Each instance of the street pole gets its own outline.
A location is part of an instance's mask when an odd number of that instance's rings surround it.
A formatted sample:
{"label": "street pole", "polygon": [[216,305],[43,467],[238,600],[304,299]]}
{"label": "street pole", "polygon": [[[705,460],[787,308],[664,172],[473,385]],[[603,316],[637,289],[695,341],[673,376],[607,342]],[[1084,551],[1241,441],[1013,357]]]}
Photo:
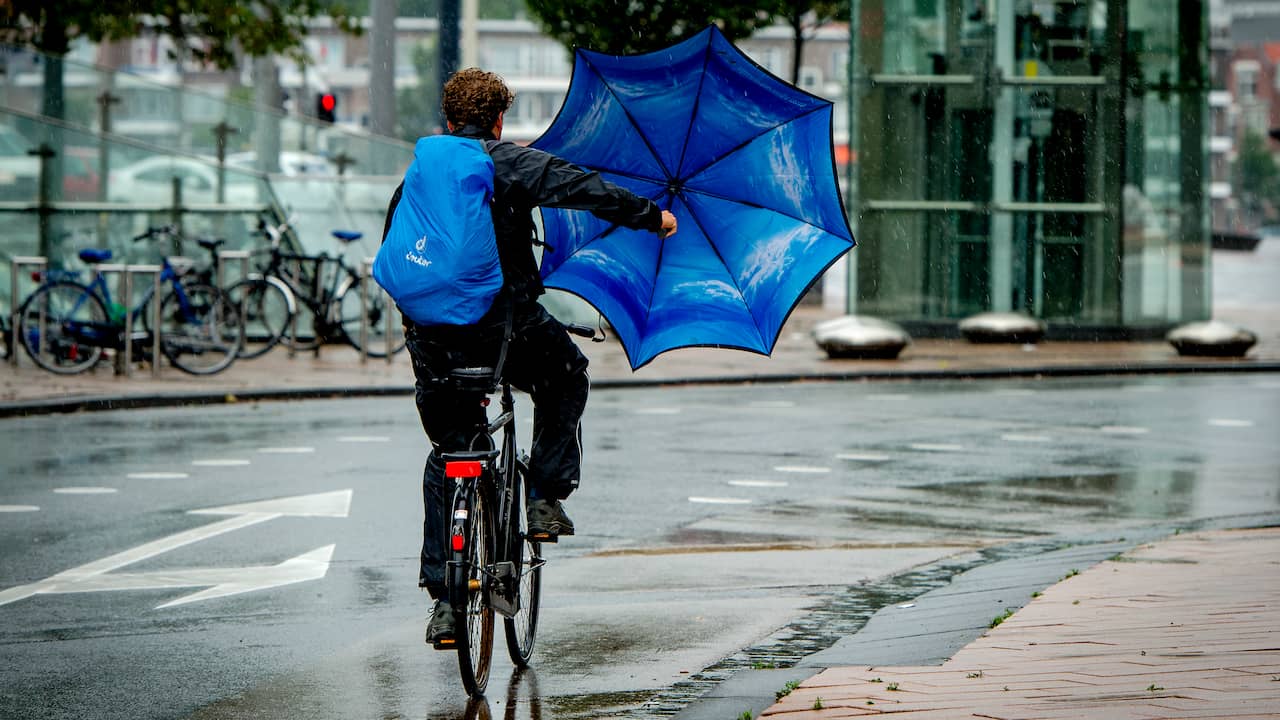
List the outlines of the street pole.
{"label": "street pole", "polygon": [[[459,55],[459,30],[460,0],[441,0],[439,22],[439,81],[441,90],[449,77],[458,69]],[[446,127],[445,119],[442,114],[438,125],[442,129]]]}

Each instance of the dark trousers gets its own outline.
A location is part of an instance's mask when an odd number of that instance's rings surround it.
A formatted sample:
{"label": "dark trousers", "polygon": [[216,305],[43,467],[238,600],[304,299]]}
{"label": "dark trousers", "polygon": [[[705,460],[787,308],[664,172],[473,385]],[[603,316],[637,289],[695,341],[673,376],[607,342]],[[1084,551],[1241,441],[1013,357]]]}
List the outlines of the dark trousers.
{"label": "dark trousers", "polygon": [[[444,580],[452,487],[447,486],[440,454],[470,449],[477,427],[485,418],[482,393],[460,391],[434,381],[458,367],[492,367],[498,360],[505,317],[465,327],[409,326],[405,331],[416,380],[416,406],[431,446],[423,476],[424,528],[420,581],[434,599],[446,598]],[[535,303],[523,303],[516,308],[513,318],[514,335],[508,351],[503,373],[515,388],[529,394],[534,404],[534,423],[528,482],[532,492],[546,499],[564,499],[579,485],[581,454],[580,420],[588,398],[587,360],[561,324]]]}

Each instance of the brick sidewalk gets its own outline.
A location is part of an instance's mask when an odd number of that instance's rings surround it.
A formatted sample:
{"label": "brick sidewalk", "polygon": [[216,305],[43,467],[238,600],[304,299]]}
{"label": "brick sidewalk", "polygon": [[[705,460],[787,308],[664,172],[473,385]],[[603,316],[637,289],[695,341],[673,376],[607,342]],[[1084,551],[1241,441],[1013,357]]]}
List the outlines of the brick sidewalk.
{"label": "brick sidewalk", "polygon": [[1280,528],[1209,532],[1174,537],[1148,545],[1059,582],[939,667],[832,668],[815,675],[761,715],[778,720],[863,717],[880,714],[932,720],[956,718],[1097,718],[1101,720],[1152,718],[1280,718]]}

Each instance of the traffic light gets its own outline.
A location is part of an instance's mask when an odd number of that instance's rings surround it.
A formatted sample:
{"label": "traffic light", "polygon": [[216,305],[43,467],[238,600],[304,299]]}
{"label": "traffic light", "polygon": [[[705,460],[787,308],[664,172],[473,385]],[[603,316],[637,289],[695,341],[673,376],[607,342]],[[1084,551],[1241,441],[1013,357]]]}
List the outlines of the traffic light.
{"label": "traffic light", "polygon": [[317,93],[316,98],[316,118],[323,122],[332,123],[335,121],[336,97],[333,93]]}

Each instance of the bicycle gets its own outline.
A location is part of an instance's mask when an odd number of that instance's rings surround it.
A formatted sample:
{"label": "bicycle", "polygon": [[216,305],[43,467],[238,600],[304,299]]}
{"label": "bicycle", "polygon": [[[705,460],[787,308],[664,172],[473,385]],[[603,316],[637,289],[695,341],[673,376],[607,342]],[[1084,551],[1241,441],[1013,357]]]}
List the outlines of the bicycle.
{"label": "bicycle", "polygon": [[[262,354],[282,342],[295,351],[315,350],[323,343],[334,340],[348,344],[372,357],[386,357],[388,351],[393,354],[404,350],[405,342],[401,323],[393,323],[390,338],[386,333],[386,314],[393,310],[393,305],[381,292],[369,293],[361,303],[361,273],[348,265],[342,255],[305,255],[286,252],[281,247],[284,234],[289,228],[288,220],[276,227],[262,220],[259,225],[260,232],[268,238],[270,259],[252,275],[228,289],[238,303],[243,296],[248,333],[257,343],[250,357]],[[312,315],[311,335],[304,336],[295,331],[299,305]],[[351,243],[363,238],[363,233],[335,230],[331,234],[342,243]],[[362,316],[367,338],[367,348],[361,346]],[[332,268],[326,280],[325,268]]]}
{"label": "bicycle", "polygon": [[[119,351],[128,346],[141,358],[155,362],[149,351],[157,333],[161,352],[177,368],[192,375],[208,375],[223,371],[235,360],[242,341],[242,330],[234,305],[224,291],[207,284],[184,282],[180,271],[166,257],[161,260],[160,283],[169,285],[169,290],[160,301],[160,327],[152,328],[151,303],[155,301],[155,286],[148,286],[136,307],[128,309],[129,297],[116,302],[99,265],[113,258],[110,249],[81,249],[78,257],[93,269],[89,283],[81,282],[79,271],[49,270],[40,275],[40,286],[27,297],[20,308],[16,339],[40,368],[62,375],[79,374],[96,365],[107,349]],[[165,235],[165,228],[153,228],[134,238],[134,242]],[[141,327],[125,338],[126,313]]]}
{"label": "bicycle", "polygon": [[[486,408],[490,394],[500,394],[499,415],[491,421],[487,417],[477,426],[468,451],[442,453],[446,481],[455,485],[451,503],[450,555],[446,565],[446,588],[455,623],[454,641],[462,683],[470,696],[482,695],[487,684],[491,662],[495,612],[504,616],[504,630],[508,655],[517,668],[528,667],[535,642],[541,589],[541,574],[546,561],[541,552],[541,538],[528,535],[526,518],[528,457],[517,449],[514,402],[511,387],[502,372],[514,328],[509,310],[496,366],[457,368],[440,381],[460,391],[481,393]],[[590,338],[596,331],[587,326],[565,325],[572,334]]]}

